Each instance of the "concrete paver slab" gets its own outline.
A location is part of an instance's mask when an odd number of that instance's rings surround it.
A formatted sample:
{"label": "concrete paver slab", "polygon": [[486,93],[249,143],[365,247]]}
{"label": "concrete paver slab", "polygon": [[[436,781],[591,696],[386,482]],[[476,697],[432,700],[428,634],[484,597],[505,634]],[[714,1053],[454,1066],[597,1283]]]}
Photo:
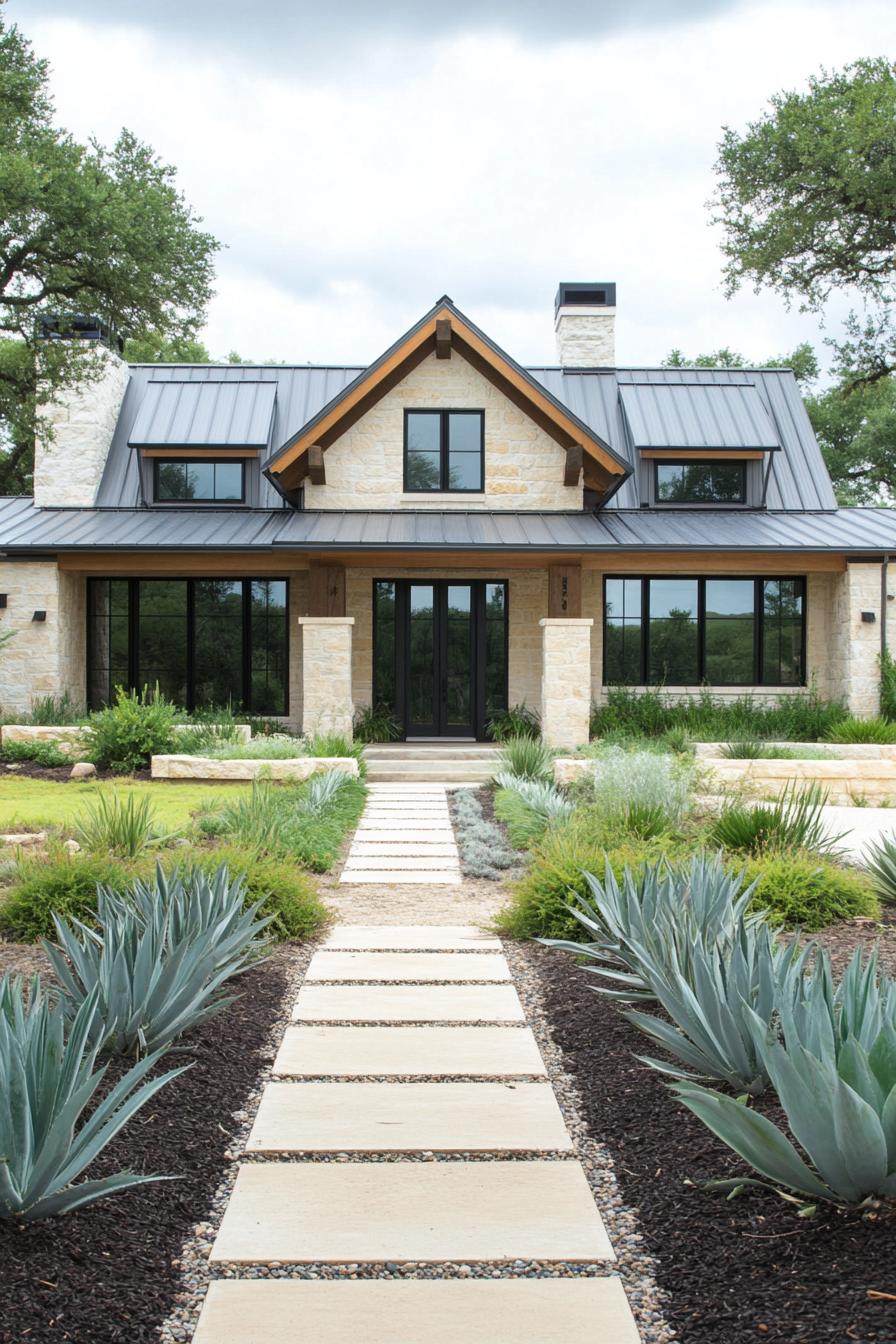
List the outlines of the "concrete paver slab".
{"label": "concrete paver slab", "polygon": [[320,950],[314,954],[306,974],[306,982],[325,981],[386,981],[403,982],[431,980],[437,982],[460,981],[509,981],[511,977],[507,962],[502,953],[472,952],[389,952]]}
{"label": "concrete paver slab", "polygon": [[398,948],[423,950],[483,948],[489,950],[501,950],[501,941],[473,925],[360,925],[338,924],[330,929],[321,947],[351,950],[390,950]]}
{"label": "concrete paver slab", "polygon": [[516,990],[511,985],[490,985],[470,986],[436,985],[327,986],[303,985],[300,989],[293,1017],[297,1021],[398,1022],[517,1022],[525,1019]]}
{"label": "concrete paver slab", "polygon": [[358,854],[357,849],[353,848],[352,854],[346,861],[343,872],[351,872],[357,869],[368,871],[410,871],[417,872],[429,869],[438,869],[443,871],[454,866],[458,861],[457,850],[452,853],[431,855],[421,849],[415,856],[396,856],[386,847],[387,853]]}
{"label": "concrete paver slab", "polygon": [[439,870],[421,869],[400,871],[390,870],[372,870],[364,868],[344,870],[340,878],[341,883],[353,883],[367,885],[380,883],[397,885],[401,884],[426,885],[461,885],[460,870]]}
{"label": "concrete paver slab", "polygon": [[567,1344],[639,1344],[639,1336],[618,1277],[594,1279],[410,1280],[287,1281],[270,1279],[213,1281],[210,1286],[192,1344],[294,1344],[303,1339],[319,1344],[415,1344],[538,1344],[557,1340]]}
{"label": "concrete paver slab", "polygon": [[308,1026],[290,1026],[286,1031],[274,1065],[274,1075],[299,1077],[332,1076],[484,1076],[545,1075],[545,1067],[532,1030],[502,1027],[408,1027]]}
{"label": "concrete paver slab", "polygon": [[581,1166],[573,1161],[453,1162],[423,1163],[251,1163],[240,1166],[236,1184],[211,1253],[212,1263],[412,1261],[418,1262],[532,1260],[589,1262],[613,1259],[612,1249]]}
{"label": "concrete paver slab", "polygon": [[450,857],[457,858],[458,850],[455,841],[450,840],[415,843],[395,840],[381,842],[373,841],[354,841],[351,848],[352,858],[388,856],[406,858]]}
{"label": "concrete paver slab", "polygon": [[272,1081],[266,1085],[246,1148],[247,1153],[432,1152],[569,1152],[573,1146],[551,1087],[543,1083],[427,1082],[309,1082],[305,1084]]}

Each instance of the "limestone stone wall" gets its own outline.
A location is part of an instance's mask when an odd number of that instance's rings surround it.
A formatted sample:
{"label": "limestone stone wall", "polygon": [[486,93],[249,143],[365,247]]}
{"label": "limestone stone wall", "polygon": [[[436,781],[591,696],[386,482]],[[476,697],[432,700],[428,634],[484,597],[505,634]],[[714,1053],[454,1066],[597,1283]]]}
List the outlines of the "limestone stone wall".
{"label": "limestone stone wall", "polygon": [[563,367],[581,368],[598,367],[613,367],[615,363],[615,307],[605,307],[597,309],[587,306],[579,308],[571,304],[560,309],[555,322],[555,328],[558,356]]}
{"label": "limestone stone wall", "polygon": [[[34,698],[68,692],[76,702],[83,703],[86,697],[86,633],[85,584],[83,576],[60,572],[54,562],[26,561],[22,562],[0,561],[0,592],[7,594],[7,607],[0,611],[0,632],[11,631],[13,636],[0,649],[0,709],[4,714],[29,713]],[[32,619],[35,609],[47,612],[45,621],[37,622]]]}
{"label": "limestone stone wall", "polygon": [[301,633],[303,690],[302,729],[304,735],[310,737],[328,734],[339,734],[351,740],[353,728],[353,707],[351,679],[352,617],[319,617],[303,616],[298,619]]}
{"label": "limestone stone wall", "polygon": [[[844,573],[832,575],[826,650],[820,680],[831,697],[844,700],[853,714],[871,717],[879,712],[879,662],[881,631],[881,567],[879,563],[848,564]],[[873,623],[862,622],[862,611],[872,612],[876,618]],[[896,640],[890,640],[891,647],[896,646]]]}
{"label": "limestone stone wall", "polygon": [[171,754],[152,756],[151,761],[151,774],[153,778],[176,779],[249,780],[261,778],[303,780],[314,774],[335,770],[355,777],[359,773],[357,761],[352,757],[302,757],[287,759],[223,759]]}
{"label": "limestone stone wall", "polygon": [[355,620],[352,655],[352,696],[356,706],[370,705],[373,697],[372,676],[373,642],[372,615],[372,593],[374,579],[453,579],[459,582],[468,579],[508,582],[508,704],[524,703],[540,711],[542,639],[539,623],[548,611],[548,569],[477,570],[439,569],[416,570],[387,567],[381,569],[361,568],[348,569],[346,573],[346,612]]}
{"label": "limestone stone wall", "polygon": [[34,494],[36,505],[48,507],[91,507],[94,503],[129,378],[128,366],[117,354],[101,346],[88,353],[97,375],[77,388],[61,393],[55,401],[41,409],[42,418],[48,423],[50,431],[46,441],[38,440],[35,447]]}
{"label": "limestone stone wall", "polygon": [[591,619],[555,619],[543,619],[540,623],[543,639],[541,713],[543,738],[550,747],[578,747],[589,741],[590,687],[587,679],[582,677],[581,669],[590,665]]}
{"label": "limestone stone wall", "polygon": [[[564,487],[565,451],[456,352],[448,361],[429,356],[325,452],[326,486],[305,483],[305,502],[308,509],[432,509],[579,510],[582,506],[582,486]],[[485,413],[485,494],[414,494],[406,497],[403,492],[404,409],[442,408],[483,409]]]}

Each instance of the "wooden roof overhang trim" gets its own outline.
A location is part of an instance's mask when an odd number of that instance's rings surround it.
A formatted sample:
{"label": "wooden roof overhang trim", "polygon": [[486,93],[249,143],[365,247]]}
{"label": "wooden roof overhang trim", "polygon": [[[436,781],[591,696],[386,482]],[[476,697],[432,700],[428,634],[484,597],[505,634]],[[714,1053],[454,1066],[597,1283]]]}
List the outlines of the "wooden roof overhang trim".
{"label": "wooden roof overhang trim", "polygon": [[[606,500],[630,473],[630,467],[604,441],[466,319],[449,300],[443,299],[414,327],[266,460],[262,467],[275,486],[285,494],[296,489],[314,470],[319,482],[323,475],[322,453],[430,354],[449,359],[454,352],[465,359],[567,451],[564,483],[577,484],[580,469],[586,486]],[[312,452],[321,449],[320,459]]]}
{"label": "wooden roof overhang trim", "polygon": [[243,460],[257,458],[261,451],[256,447],[225,447],[217,448],[205,446],[197,447],[157,447],[141,447],[137,449],[141,457],[148,458],[207,460]]}
{"label": "wooden roof overhang trim", "polygon": [[762,460],[765,456],[765,450],[715,449],[641,449],[640,453],[641,459],[681,461],[699,461],[703,460],[726,461]]}

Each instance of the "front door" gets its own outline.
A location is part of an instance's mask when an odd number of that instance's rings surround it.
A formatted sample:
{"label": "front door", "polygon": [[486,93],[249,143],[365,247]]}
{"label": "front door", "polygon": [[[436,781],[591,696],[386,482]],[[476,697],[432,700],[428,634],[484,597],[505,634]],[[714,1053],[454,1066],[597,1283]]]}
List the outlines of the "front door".
{"label": "front door", "polygon": [[506,583],[500,582],[414,579],[376,582],[374,590],[375,622],[374,653],[374,701],[393,710],[408,737],[441,737],[484,738],[489,717],[506,707],[507,656],[506,633]]}

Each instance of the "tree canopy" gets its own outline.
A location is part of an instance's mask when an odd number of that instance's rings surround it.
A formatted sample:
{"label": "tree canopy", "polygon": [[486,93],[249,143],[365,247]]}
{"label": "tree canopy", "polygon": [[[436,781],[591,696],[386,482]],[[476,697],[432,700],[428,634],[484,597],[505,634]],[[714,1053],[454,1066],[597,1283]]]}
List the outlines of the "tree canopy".
{"label": "tree canopy", "polygon": [[96,375],[96,352],[83,344],[37,339],[41,316],[87,314],[105,321],[124,339],[149,348],[170,345],[193,350],[212,295],[214,253],[220,248],[176,186],[176,171],[125,128],[110,150],[93,140],[84,146],[53,122],[53,105],[48,90],[48,68],[16,26],[7,24],[0,13],[0,492],[17,494],[29,490],[34,434],[46,432],[38,407],[60,389]]}

